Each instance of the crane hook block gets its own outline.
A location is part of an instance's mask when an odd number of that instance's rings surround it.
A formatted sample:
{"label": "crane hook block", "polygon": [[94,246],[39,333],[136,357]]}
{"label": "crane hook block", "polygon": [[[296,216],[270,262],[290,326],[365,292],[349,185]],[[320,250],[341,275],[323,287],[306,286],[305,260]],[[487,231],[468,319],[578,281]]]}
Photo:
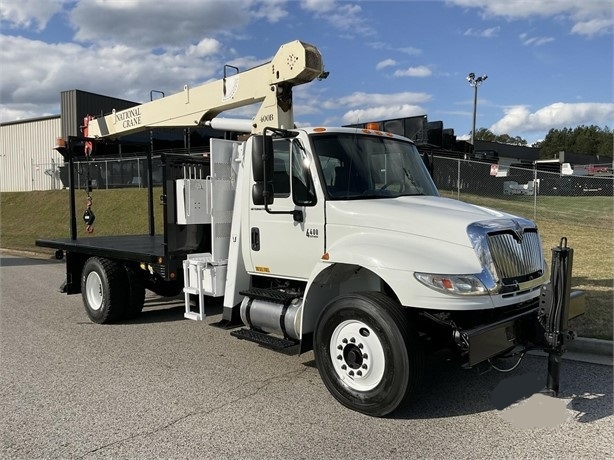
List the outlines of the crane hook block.
{"label": "crane hook block", "polygon": [[83,219],[86,225],[86,232],[89,233],[93,233],[93,224],[95,220],[95,215],[91,208],[92,204],[92,200],[90,196],[87,199],[86,210],[85,210],[83,215]]}

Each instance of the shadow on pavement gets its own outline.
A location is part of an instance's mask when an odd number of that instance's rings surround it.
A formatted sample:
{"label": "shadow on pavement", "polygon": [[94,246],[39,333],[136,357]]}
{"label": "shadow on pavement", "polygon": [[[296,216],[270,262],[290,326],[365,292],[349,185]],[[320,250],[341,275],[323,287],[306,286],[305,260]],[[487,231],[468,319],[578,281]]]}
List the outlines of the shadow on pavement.
{"label": "shadow on pavement", "polygon": [[1,253],[0,258],[0,267],[8,267],[29,266],[47,264],[59,263],[63,263],[63,261],[54,258],[44,259],[8,256]]}
{"label": "shadow on pavement", "polygon": [[[514,404],[521,402],[540,392],[545,388],[547,379],[547,359],[535,356],[526,356],[518,369],[509,374],[502,373],[492,370],[479,375],[476,370],[463,369],[453,362],[430,360],[420,387],[408,404],[389,416],[395,419],[429,419],[454,417],[495,410],[502,411]],[[611,366],[603,366],[584,362],[566,361],[562,366],[559,399],[570,400],[566,408],[576,413],[574,420],[583,423],[588,423],[613,415],[613,374]],[[310,362],[305,365],[315,365]]]}

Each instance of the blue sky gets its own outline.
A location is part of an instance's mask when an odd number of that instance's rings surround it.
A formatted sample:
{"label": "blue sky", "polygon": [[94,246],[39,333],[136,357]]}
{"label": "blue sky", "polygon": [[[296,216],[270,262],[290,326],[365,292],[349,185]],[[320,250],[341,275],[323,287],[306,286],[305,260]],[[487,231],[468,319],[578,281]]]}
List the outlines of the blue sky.
{"label": "blue sky", "polygon": [[[478,90],[477,127],[524,138],[530,143],[542,139],[549,129],[594,124],[614,128],[613,56],[614,3],[610,0],[453,0],[445,1],[223,0],[157,0],[1,0],[0,5],[0,122],[58,114],[61,90],[79,89],[140,102],[148,101],[151,89],[169,94],[221,77],[224,63],[246,69],[268,61],[283,43],[298,39],[314,44],[321,52],[330,78],[295,88],[295,121],[301,125],[337,125],[404,116],[427,115],[430,121],[441,120],[461,138],[468,138],[472,125],[473,89],[465,79],[469,72],[489,77]],[[255,107],[238,110],[231,116],[253,116]]]}

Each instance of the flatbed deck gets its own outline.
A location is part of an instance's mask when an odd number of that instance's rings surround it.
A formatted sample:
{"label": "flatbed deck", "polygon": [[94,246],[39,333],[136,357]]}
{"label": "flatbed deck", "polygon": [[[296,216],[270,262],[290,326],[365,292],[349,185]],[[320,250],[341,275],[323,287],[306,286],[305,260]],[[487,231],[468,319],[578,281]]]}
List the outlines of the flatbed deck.
{"label": "flatbed deck", "polygon": [[49,248],[83,254],[143,262],[151,262],[156,263],[160,257],[165,257],[164,237],[161,235],[149,236],[151,235],[122,235],[118,236],[96,236],[73,239],[69,238],[55,239],[36,239],[36,246]]}

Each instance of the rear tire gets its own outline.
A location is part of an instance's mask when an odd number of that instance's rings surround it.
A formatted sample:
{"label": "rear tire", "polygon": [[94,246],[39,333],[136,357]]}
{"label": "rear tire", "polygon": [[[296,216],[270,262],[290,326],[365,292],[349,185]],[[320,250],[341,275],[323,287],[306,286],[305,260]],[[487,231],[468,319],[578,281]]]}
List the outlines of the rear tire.
{"label": "rear tire", "polygon": [[127,279],[129,292],[128,300],[125,315],[125,319],[132,319],[138,316],[141,312],[144,306],[145,296],[145,273],[137,267],[126,266]]}
{"label": "rear tire", "polygon": [[115,261],[103,258],[93,257],[87,260],[83,268],[81,279],[81,289],[84,305],[88,316],[94,323],[105,324],[118,321],[126,311],[127,301],[126,291],[128,287],[128,278],[124,267]]}
{"label": "rear tire", "polygon": [[423,366],[423,354],[416,331],[409,322],[407,313],[402,306],[388,297],[378,292],[365,292],[340,296],[329,303],[318,318],[314,338],[314,351],[317,368],[326,387],[339,402],[350,409],[372,416],[386,416],[407,401],[418,386]]}

